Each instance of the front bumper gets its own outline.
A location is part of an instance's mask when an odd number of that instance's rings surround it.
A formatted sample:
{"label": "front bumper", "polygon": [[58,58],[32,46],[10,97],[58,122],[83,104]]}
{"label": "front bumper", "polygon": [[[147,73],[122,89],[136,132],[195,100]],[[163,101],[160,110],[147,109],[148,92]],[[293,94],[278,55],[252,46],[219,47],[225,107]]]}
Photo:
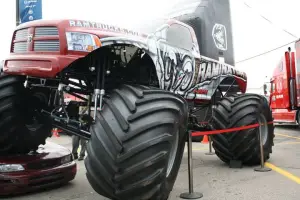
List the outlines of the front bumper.
{"label": "front bumper", "polygon": [[50,169],[44,170],[24,171],[16,173],[4,174],[0,175],[0,196],[4,196],[11,195],[21,194],[38,190],[45,189],[60,185],[65,184],[74,179],[76,175],[77,171],[77,164],[73,161],[70,163],[56,167]]}
{"label": "front bumper", "polygon": [[18,75],[24,75],[43,78],[53,78],[63,69],[69,65],[76,60],[84,56],[85,55],[61,55],[55,54],[51,55],[47,54],[29,54],[25,55],[24,54],[20,55],[12,55],[4,61],[3,70],[4,73]]}

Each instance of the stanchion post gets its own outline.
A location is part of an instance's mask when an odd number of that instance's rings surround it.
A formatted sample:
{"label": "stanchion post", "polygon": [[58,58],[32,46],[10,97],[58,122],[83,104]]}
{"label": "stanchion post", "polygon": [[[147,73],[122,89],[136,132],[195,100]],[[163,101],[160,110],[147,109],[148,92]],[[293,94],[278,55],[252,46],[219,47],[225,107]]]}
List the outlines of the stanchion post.
{"label": "stanchion post", "polygon": [[192,134],[189,130],[188,135],[188,169],[189,187],[189,192],[187,193],[183,193],[179,196],[183,199],[198,199],[203,197],[203,194],[201,193],[194,192],[193,183],[193,168],[192,151]]}
{"label": "stanchion post", "polygon": [[259,129],[259,137],[260,149],[261,165],[260,167],[254,168],[254,171],[261,172],[266,172],[271,171],[271,169],[267,167],[265,167],[264,160],[264,151],[262,137],[262,130],[261,126],[267,125],[265,124],[260,124]]}
{"label": "stanchion post", "polygon": [[209,152],[205,153],[205,155],[215,155],[214,151],[213,153],[212,150],[212,145],[211,136],[210,135],[208,136],[209,142]]}
{"label": "stanchion post", "polygon": [[[213,155],[216,153],[212,152],[212,142],[211,137],[212,136],[208,135],[209,145],[209,152],[204,154],[207,155]],[[212,106],[213,111],[216,107],[215,103],[214,105],[212,105]],[[212,113],[212,118],[214,115],[214,110]],[[216,102],[212,102],[214,103]]]}

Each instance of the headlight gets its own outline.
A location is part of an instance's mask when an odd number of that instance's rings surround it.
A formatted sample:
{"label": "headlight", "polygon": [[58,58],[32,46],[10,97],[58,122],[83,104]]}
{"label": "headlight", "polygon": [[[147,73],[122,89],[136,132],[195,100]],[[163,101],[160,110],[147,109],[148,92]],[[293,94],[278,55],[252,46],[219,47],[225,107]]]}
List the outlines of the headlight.
{"label": "headlight", "polygon": [[62,165],[65,164],[70,163],[73,159],[72,155],[67,155],[69,156],[65,156],[61,159],[61,163]]}
{"label": "headlight", "polygon": [[90,34],[83,33],[77,32],[66,32],[66,34],[68,50],[77,51],[90,52],[100,47],[101,46],[101,42],[99,38],[97,36]]}
{"label": "headlight", "polygon": [[24,167],[22,165],[18,164],[0,164],[0,173],[11,172],[23,171],[24,169]]}

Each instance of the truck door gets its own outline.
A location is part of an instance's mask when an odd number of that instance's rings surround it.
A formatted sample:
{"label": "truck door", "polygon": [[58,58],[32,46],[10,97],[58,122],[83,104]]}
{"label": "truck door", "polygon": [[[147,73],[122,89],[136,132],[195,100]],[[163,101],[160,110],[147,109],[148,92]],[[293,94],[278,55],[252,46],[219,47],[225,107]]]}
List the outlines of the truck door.
{"label": "truck door", "polygon": [[295,53],[290,51],[289,47],[289,51],[285,52],[284,56],[274,70],[272,79],[274,80],[275,89],[273,94],[272,101],[272,108],[275,109],[294,109],[296,103],[296,99],[295,94],[296,94],[295,73]]}
{"label": "truck door", "polygon": [[169,21],[169,25],[161,30],[157,31],[156,34],[164,35],[157,40],[157,43],[160,51],[159,55],[162,62],[163,70],[164,85],[164,89],[171,91],[178,94],[183,95],[196,84],[195,81],[198,74],[199,69],[199,65],[195,66],[195,56],[192,51],[194,47],[194,44],[192,34],[189,28],[183,24],[171,21]]}

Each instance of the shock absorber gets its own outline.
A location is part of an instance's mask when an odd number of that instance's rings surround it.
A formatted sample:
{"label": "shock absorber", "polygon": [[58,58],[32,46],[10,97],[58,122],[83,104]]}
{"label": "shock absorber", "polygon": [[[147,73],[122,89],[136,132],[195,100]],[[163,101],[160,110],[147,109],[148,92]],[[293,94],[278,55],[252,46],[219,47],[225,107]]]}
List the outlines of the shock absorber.
{"label": "shock absorber", "polygon": [[97,72],[96,70],[97,75],[96,82],[96,86],[94,90],[94,114],[93,119],[96,120],[96,114],[98,103],[98,97],[99,99],[99,110],[101,110],[103,105],[103,98],[105,94],[105,88],[104,90],[105,82],[105,73],[106,69],[108,66],[109,61],[107,57],[103,57],[103,59],[99,66],[97,68]]}

